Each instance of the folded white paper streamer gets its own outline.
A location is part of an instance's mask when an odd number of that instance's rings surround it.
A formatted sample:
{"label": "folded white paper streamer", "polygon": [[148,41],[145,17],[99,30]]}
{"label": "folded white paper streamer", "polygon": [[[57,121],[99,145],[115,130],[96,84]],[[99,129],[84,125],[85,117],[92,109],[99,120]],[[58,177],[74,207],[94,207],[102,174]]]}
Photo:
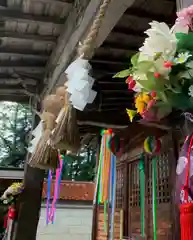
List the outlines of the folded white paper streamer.
{"label": "folded white paper streamer", "polygon": [[89,71],[91,70],[91,66],[88,61],[80,58],[78,58],[73,62],[71,63],[65,72],[66,72],[68,79],[68,80],[65,84],[67,88],[67,92],[71,94],[70,99],[69,99],[74,108],[79,109],[77,110],[83,111],[87,104],[93,102],[97,94],[97,92],[91,89],[93,85],[95,80],[90,76],[89,75]]}
{"label": "folded white paper streamer", "polygon": [[39,141],[42,135],[43,129],[43,124],[42,120],[41,120],[36,128],[32,131],[32,136],[35,137],[31,140],[30,145],[28,148],[28,152],[32,153],[34,152]]}

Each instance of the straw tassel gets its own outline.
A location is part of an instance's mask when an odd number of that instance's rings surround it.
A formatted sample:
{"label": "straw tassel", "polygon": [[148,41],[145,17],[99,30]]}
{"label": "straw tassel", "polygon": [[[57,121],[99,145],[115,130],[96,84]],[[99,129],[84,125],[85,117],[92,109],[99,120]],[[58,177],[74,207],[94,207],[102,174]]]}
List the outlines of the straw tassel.
{"label": "straw tassel", "polygon": [[[65,86],[61,87],[59,87],[56,91],[56,95],[60,98],[61,102],[63,105],[61,109],[57,119],[56,120],[56,126],[53,132],[52,131],[51,141],[53,146],[58,149],[63,150],[69,150],[73,152],[75,152],[79,149],[80,145],[80,139],[78,127],[76,117],[76,110],[70,105],[68,97],[69,97]],[[67,77],[66,76],[65,81],[66,82],[67,81]]]}
{"label": "straw tassel", "polygon": [[54,128],[56,116],[54,114],[46,112],[43,112],[41,116],[41,117],[43,121],[43,132],[41,137],[38,143],[34,153],[32,153],[32,156],[29,163],[31,165],[29,166],[36,167],[42,169],[47,169],[51,168],[52,169],[56,169],[58,164],[57,155],[57,150],[52,148],[50,144],[50,138],[52,131],[53,127]]}

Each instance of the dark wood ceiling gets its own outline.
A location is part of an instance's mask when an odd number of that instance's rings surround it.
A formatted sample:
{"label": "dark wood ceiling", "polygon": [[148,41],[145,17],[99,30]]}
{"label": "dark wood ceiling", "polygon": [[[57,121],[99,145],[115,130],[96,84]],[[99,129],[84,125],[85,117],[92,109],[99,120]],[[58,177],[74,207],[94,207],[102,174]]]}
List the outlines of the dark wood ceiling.
{"label": "dark wood ceiling", "polygon": [[42,88],[46,63],[52,51],[56,44],[57,39],[60,34],[63,25],[73,4],[73,0],[0,0],[0,100],[28,101],[30,94],[39,93]]}
{"label": "dark wood ceiling", "polygon": [[115,79],[111,77],[119,71],[129,67],[130,57],[136,52],[142,44],[145,38],[144,31],[149,28],[149,22],[155,20],[168,23],[169,25],[173,24],[175,20],[176,4],[175,0],[136,0],[134,4],[128,9],[114,28],[100,48],[97,49],[93,58],[90,62],[93,68],[93,76],[97,79],[94,88],[98,93],[97,97],[94,103],[88,106],[86,111],[82,113],[78,111],[78,116],[81,121],[91,121],[124,125],[128,123],[128,118],[125,111],[126,106],[128,108],[132,107],[133,99],[133,93],[129,91],[125,83],[125,79]]}
{"label": "dark wood ceiling", "polygon": [[[29,101],[29,97],[35,94],[39,94],[42,90],[45,84],[43,80],[45,76],[46,65],[51,54],[57,43],[57,39],[60,35],[64,24],[73,5],[73,0],[0,0],[0,100],[23,102]],[[93,68],[93,75],[96,79],[94,88],[98,93],[97,97],[93,104],[89,105],[84,112],[78,112],[78,119],[81,124],[80,129],[82,133],[87,132],[97,132],[101,127],[93,127],[89,122],[110,123],[120,125],[128,125],[128,120],[125,111],[126,107],[132,107],[133,97],[133,93],[128,91],[127,86],[124,79],[113,79],[112,77],[115,73],[128,67],[131,55],[135,53],[142,44],[145,37],[144,32],[149,26],[149,22],[153,20],[164,21],[170,25],[173,24],[175,18],[176,6],[175,0],[136,0],[132,6],[125,13],[101,46],[96,51],[94,56],[90,62]],[[89,123],[86,126],[82,123],[85,121]]]}

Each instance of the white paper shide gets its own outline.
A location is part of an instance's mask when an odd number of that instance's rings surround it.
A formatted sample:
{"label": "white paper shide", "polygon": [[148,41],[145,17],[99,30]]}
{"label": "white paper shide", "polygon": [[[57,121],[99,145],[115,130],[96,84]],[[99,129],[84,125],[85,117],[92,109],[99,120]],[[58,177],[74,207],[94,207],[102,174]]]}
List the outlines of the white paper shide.
{"label": "white paper shide", "polygon": [[77,110],[83,111],[87,104],[89,104],[93,102],[97,94],[97,92],[91,89],[93,85],[95,80],[90,76],[89,75],[89,71],[91,70],[91,66],[88,61],[81,58],[77,58],[75,61],[70,64],[66,71],[67,76],[68,80],[65,84],[67,88],[67,92],[71,94],[70,99],[69,99],[74,108],[79,109]]}
{"label": "white paper shide", "polygon": [[42,135],[43,129],[43,124],[42,120],[41,120],[38,125],[32,132],[33,139],[32,139],[30,143],[30,147],[28,147],[28,152],[32,153],[34,152],[39,141]]}

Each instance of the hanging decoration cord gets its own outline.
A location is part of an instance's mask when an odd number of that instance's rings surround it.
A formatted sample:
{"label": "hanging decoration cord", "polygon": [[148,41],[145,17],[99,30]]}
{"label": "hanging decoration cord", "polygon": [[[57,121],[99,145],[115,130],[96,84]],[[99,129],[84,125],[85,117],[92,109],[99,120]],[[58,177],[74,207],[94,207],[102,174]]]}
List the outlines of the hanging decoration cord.
{"label": "hanging decoration cord", "polygon": [[144,164],[144,155],[142,152],[139,164],[140,181],[140,199],[141,215],[141,234],[143,238],[145,235],[145,181]]}
{"label": "hanging decoration cord", "polygon": [[153,222],[153,234],[154,240],[157,240],[157,183],[156,185],[157,177],[157,157],[154,157],[152,160],[152,194],[153,192],[152,196],[152,200],[153,206],[152,206]]}
{"label": "hanging decoration cord", "polygon": [[[115,213],[116,185],[116,157],[113,152],[111,152],[108,146],[109,146],[109,140],[111,139],[112,135],[112,130],[108,129],[110,130],[103,130],[101,133],[102,137],[101,142],[99,163],[97,179],[97,186],[95,190],[96,191],[98,191],[98,196],[96,192],[95,194],[98,198],[97,204],[103,204],[104,206],[104,230],[107,234],[107,230],[109,229],[109,240],[113,240],[114,238],[114,219]],[[109,227],[108,229],[107,227],[107,222]]]}
{"label": "hanging decoration cord", "polygon": [[193,137],[192,135],[188,149],[187,164],[186,170],[186,174],[185,187],[184,185],[185,189],[185,199],[188,203],[188,192],[189,184],[190,168],[190,161],[191,161],[190,157],[193,143]]}

